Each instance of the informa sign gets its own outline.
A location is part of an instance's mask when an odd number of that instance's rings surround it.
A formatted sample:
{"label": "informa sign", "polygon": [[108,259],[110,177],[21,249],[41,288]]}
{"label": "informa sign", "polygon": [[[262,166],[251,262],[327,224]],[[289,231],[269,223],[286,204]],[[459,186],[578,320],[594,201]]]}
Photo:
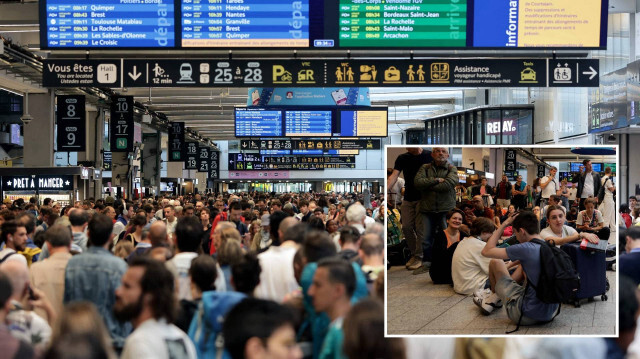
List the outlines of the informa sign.
{"label": "informa sign", "polygon": [[340,121],[340,136],[347,137],[386,137],[388,128],[387,123],[387,115],[386,111],[361,110],[354,110],[350,111],[344,110],[339,111]]}
{"label": "informa sign", "polygon": [[57,127],[57,151],[62,152],[81,152],[86,150],[86,124],[85,97],[78,95],[67,95],[63,96],[57,96],[57,107],[56,111]]}
{"label": "informa sign", "polygon": [[308,140],[281,140],[261,139],[259,140],[240,140],[240,148],[243,150],[327,150],[379,150],[381,147],[381,139],[351,140],[344,139]]}
{"label": "informa sign", "polygon": [[210,155],[209,172],[208,177],[212,179],[219,179],[220,161],[220,152],[218,151],[210,150]]}
{"label": "informa sign", "polygon": [[3,191],[19,191],[42,190],[47,190],[68,191],[73,190],[73,176],[69,175],[34,175],[30,176],[1,176]]}
{"label": "informa sign", "polygon": [[[365,87],[330,87],[326,88],[249,88],[248,95],[247,106],[307,106],[311,105],[316,106],[371,106],[369,89]],[[306,73],[302,73],[311,79],[315,74],[314,72]]]}
{"label": "informa sign", "polygon": [[134,133],[134,101],[133,96],[112,96],[111,101],[110,138],[111,152],[129,152],[133,151]]}
{"label": "informa sign", "polygon": [[210,158],[210,148],[208,147],[200,147],[198,148],[198,152],[197,171],[200,172],[209,172]]}
{"label": "informa sign", "polygon": [[174,122],[170,124],[168,134],[169,158],[169,162],[183,162],[185,155],[185,122]]}
{"label": "informa sign", "polygon": [[467,43],[466,39],[467,31],[467,0],[461,0],[389,2],[365,2],[358,0],[340,0],[339,15],[339,45],[343,48],[355,47],[404,48],[423,47],[465,47]]}
{"label": "informa sign", "polygon": [[198,169],[197,161],[198,159],[199,151],[198,142],[187,142],[186,144],[185,167],[185,169],[189,170]]}
{"label": "informa sign", "polygon": [[601,29],[602,10],[607,1],[597,0],[570,1],[562,0],[529,1],[525,0],[505,1],[485,0],[474,0],[473,47],[522,48],[567,48],[571,47],[586,48],[604,47]]}
{"label": "informa sign", "polygon": [[572,60],[562,61],[561,66],[571,68],[572,74],[557,70],[557,60],[534,59],[449,59],[345,60],[220,60],[198,59],[174,60],[161,59],[141,60],[118,59],[111,60],[44,60],[43,81],[45,87],[153,87],[259,87],[264,90],[250,93],[251,104],[271,103],[273,98],[284,105],[290,103],[284,99],[295,96],[291,91],[283,93],[275,88],[303,87],[308,88],[326,87],[335,89],[328,95],[322,94],[322,103],[344,106],[366,102],[359,90],[370,86],[385,87],[561,87],[592,87],[598,84],[599,61],[595,59]]}
{"label": "informa sign", "polygon": [[193,0],[181,0],[182,47],[227,48],[243,47],[247,48],[304,47],[309,47],[309,0],[296,1],[286,0],[251,0],[229,1]]}
{"label": "informa sign", "polygon": [[229,178],[236,179],[289,179],[289,171],[229,171]]}
{"label": "informa sign", "polygon": [[170,48],[175,47],[175,9],[173,0],[99,0],[88,2],[65,0],[41,0],[41,7],[41,43],[44,49],[85,48]]}

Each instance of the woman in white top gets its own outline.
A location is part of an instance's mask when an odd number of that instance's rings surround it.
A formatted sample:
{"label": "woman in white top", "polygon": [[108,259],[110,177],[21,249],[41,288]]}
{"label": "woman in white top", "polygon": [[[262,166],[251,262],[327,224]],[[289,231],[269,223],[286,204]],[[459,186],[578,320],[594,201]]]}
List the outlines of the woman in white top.
{"label": "woman in white top", "polygon": [[613,194],[616,189],[611,179],[611,175],[612,171],[610,167],[605,167],[605,175],[602,179],[602,185],[604,189],[604,198],[598,209],[602,214],[604,222],[604,227],[615,227],[616,219],[616,212],[615,203],[613,199]]}
{"label": "woman in white top", "polygon": [[565,213],[561,206],[555,205],[550,205],[546,213],[548,227],[542,230],[540,233],[541,238],[546,241],[553,240],[556,245],[560,245],[577,241],[584,238],[593,243],[598,243],[599,239],[598,236],[592,233],[584,232],[578,233],[575,229],[564,224],[565,222]]}

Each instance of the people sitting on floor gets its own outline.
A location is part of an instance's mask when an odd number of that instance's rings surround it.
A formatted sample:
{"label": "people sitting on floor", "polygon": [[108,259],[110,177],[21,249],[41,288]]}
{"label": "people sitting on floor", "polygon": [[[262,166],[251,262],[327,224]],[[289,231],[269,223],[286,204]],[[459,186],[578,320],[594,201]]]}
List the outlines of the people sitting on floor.
{"label": "people sitting on floor", "polygon": [[601,239],[608,240],[610,232],[609,227],[604,226],[604,220],[600,211],[595,208],[596,202],[596,198],[587,198],[584,202],[585,210],[579,212],[576,222],[576,227],[578,231],[585,232],[594,233]]}
{"label": "people sitting on floor", "polygon": [[596,234],[587,232],[578,232],[573,228],[565,224],[565,211],[560,205],[548,205],[546,212],[546,219],[549,226],[540,231],[540,238],[547,241],[551,240],[558,246],[567,243],[575,242],[586,238],[589,242],[598,243],[599,239]]}
{"label": "people sitting on floor", "polygon": [[[536,215],[529,211],[525,211],[508,218],[492,235],[482,251],[482,255],[492,259],[489,266],[489,276],[491,288],[491,294],[483,297],[474,297],[473,302],[487,315],[493,312],[495,308],[501,308],[504,301],[508,317],[514,323],[529,325],[550,321],[559,308],[559,303],[546,304],[538,298],[535,288],[540,282],[541,264],[540,245],[529,241],[535,238],[539,238],[539,225],[536,219]],[[513,225],[513,230],[519,243],[505,248],[498,248],[497,243],[503,231],[508,225]],[[520,261],[520,266],[511,276],[505,260]],[[522,285],[523,278],[522,273],[526,275],[527,281],[534,285]]]}
{"label": "people sitting on floor", "polygon": [[485,288],[489,277],[489,264],[491,259],[481,255],[481,251],[485,246],[487,240],[493,234],[495,227],[494,222],[487,218],[481,217],[474,220],[469,231],[471,235],[460,241],[453,255],[451,267],[451,273],[454,289],[457,293],[465,295],[470,295],[476,291]]}
{"label": "people sitting on floor", "polygon": [[469,234],[459,231],[464,219],[464,213],[458,209],[453,209],[446,214],[447,228],[442,231],[438,231],[434,239],[432,251],[432,264],[429,270],[431,278],[434,284],[453,284],[451,272],[452,260],[454,253],[461,239],[467,237]]}
{"label": "people sitting on floor", "polygon": [[567,210],[563,205],[562,207],[562,197],[558,195],[551,195],[549,198],[548,204],[542,208],[541,213],[540,224],[540,228],[543,229],[547,227],[548,226],[547,219],[547,213],[549,209],[550,206],[554,205],[560,207],[563,211],[566,218]]}

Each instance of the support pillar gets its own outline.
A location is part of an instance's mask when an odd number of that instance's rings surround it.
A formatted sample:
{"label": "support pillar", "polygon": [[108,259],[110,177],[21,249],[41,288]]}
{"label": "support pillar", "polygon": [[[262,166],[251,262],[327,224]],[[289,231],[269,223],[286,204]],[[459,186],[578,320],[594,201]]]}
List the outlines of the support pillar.
{"label": "support pillar", "polygon": [[55,129],[54,110],[55,98],[53,90],[48,90],[47,93],[39,94],[30,94],[24,97],[25,105],[33,119],[29,123],[24,125],[24,167],[50,167],[54,166],[54,152],[55,146],[54,137]]}

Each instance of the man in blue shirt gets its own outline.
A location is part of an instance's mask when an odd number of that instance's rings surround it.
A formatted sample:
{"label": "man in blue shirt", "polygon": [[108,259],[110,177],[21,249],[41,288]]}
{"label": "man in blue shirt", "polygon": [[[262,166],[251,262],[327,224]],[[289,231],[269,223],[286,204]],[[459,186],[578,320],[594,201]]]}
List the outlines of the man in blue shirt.
{"label": "man in blue shirt", "polygon": [[113,255],[108,249],[112,241],[112,234],[113,222],[107,215],[97,214],[88,223],[89,246],[87,251],[70,259],[65,270],[65,278],[64,303],[83,300],[89,301],[95,304],[110,333],[114,347],[121,349],[124,345],[124,340],[131,331],[131,324],[123,323],[115,319],[112,309],[115,303],[115,291],[120,286],[121,278],[127,270],[127,264],[120,258]]}
{"label": "man in blue shirt", "polygon": [[[474,297],[474,304],[478,305],[485,314],[489,314],[496,308],[501,307],[504,300],[509,319],[514,323],[519,323],[523,325],[530,325],[551,320],[559,307],[558,303],[548,304],[538,299],[534,286],[538,286],[541,269],[540,258],[540,245],[529,241],[535,238],[539,238],[539,225],[534,212],[526,211],[509,216],[491,236],[481,253],[484,257],[492,258],[489,268],[489,276],[492,293],[485,297]],[[503,232],[509,226],[513,226],[513,231],[519,243],[505,248],[497,248],[497,243]],[[510,276],[508,267],[503,260],[519,261],[520,265],[515,274]],[[521,276],[518,271],[523,271],[527,279],[534,285],[527,288],[519,283]]]}
{"label": "man in blue shirt", "polygon": [[619,256],[619,263],[620,273],[627,276],[634,281],[636,285],[640,285],[640,227],[633,226],[626,230],[626,243],[625,248],[626,254]]}
{"label": "man in blue shirt", "polygon": [[350,300],[355,290],[356,284],[356,277],[353,269],[350,263],[344,259],[328,257],[319,261],[318,266],[313,278],[313,282],[308,292],[313,299],[313,305],[316,311],[327,313],[331,322],[319,356],[320,359],[338,359],[345,358],[342,348],[343,339],[344,335],[342,330],[343,320],[351,306]]}

